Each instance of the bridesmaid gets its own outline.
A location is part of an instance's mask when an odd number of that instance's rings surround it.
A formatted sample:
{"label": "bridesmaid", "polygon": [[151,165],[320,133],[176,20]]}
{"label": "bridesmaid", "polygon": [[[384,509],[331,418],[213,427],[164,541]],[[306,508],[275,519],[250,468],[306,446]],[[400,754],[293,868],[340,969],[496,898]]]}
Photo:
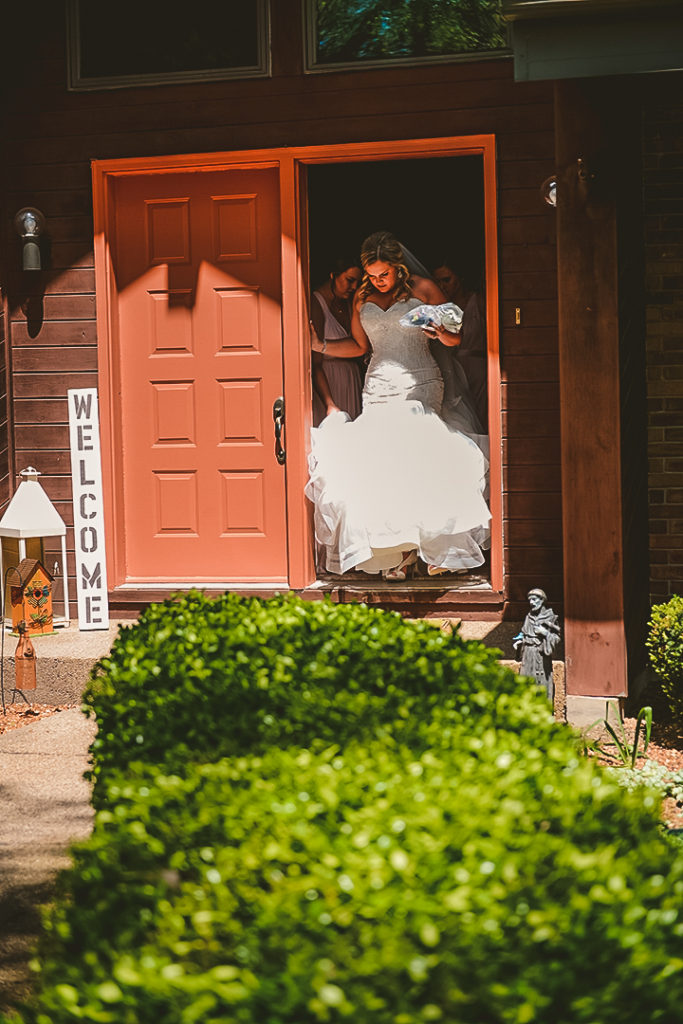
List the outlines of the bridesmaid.
{"label": "bridesmaid", "polygon": [[337,410],[347,413],[353,421],[360,413],[362,384],[358,360],[335,357],[325,352],[327,343],[349,338],[351,333],[352,300],[362,276],[361,268],[348,258],[340,257],[332,263],[327,280],[314,292],[311,307],[311,323],[318,338],[323,342],[323,352],[312,352],[314,396],[313,401],[313,425],[318,426],[327,415]]}

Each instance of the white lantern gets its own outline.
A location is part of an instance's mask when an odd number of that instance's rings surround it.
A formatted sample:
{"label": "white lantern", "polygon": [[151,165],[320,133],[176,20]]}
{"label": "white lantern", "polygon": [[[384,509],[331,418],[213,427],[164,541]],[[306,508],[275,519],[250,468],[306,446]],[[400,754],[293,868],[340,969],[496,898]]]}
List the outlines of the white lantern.
{"label": "white lantern", "polygon": [[[69,626],[69,606],[66,549],[66,525],[38,481],[39,471],[30,466],[20,473],[22,480],[0,521],[0,538],[4,537],[18,539],[19,561],[23,561],[27,556],[26,541],[33,538],[61,537],[64,605],[64,619],[55,620],[55,625]],[[4,570],[1,545],[0,548],[0,571],[4,588]]]}

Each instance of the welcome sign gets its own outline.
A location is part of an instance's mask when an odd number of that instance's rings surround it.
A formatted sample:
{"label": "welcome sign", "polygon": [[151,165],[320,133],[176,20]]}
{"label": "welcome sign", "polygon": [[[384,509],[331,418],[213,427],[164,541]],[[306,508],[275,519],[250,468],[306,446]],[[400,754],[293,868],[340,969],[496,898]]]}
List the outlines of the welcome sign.
{"label": "welcome sign", "polygon": [[103,508],[101,458],[97,389],[72,389],[67,392],[68,397],[76,569],[79,629],[83,630],[106,629],[109,625],[109,618]]}

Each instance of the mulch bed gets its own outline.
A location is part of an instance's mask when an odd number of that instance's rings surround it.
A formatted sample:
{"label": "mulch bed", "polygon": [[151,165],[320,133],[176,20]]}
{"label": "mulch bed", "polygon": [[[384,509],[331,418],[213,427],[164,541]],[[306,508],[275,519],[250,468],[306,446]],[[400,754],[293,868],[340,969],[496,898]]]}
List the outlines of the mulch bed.
{"label": "mulch bed", "polygon": [[[627,706],[623,724],[629,743],[633,742],[637,717],[640,708],[650,706],[653,711],[653,720],[651,738],[646,755],[647,759],[658,763],[668,770],[674,772],[683,771],[683,721],[674,718],[658,684],[651,684],[640,697],[635,707]],[[683,829],[683,807],[671,798],[666,798],[663,803],[662,816],[665,823],[671,829]],[[601,743],[604,752],[599,757],[600,762],[615,767],[621,764],[614,744],[609,744],[606,740]],[[643,758],[639,758],[635,768],[641,768],[645,762]],[[642,725],[638,748],[642,750]],[[614,726],[614,721],[610,713],[610,720]]]}
{"label": "mulch bed", "polygon": [[57,706],[41,704],[27,704],[22,701],[6,705],[6,714],[2,714],[2,710],[0,706],[0,734],[10,731],[68,709],[80,706],[75,704]]}

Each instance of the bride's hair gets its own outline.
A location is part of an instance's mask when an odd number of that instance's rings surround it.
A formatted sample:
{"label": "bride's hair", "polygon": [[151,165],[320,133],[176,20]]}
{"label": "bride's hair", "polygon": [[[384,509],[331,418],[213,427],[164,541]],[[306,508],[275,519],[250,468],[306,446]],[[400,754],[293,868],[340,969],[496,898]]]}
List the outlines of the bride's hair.
{"label": "bride's hair", "polygon": [[368,265],[377,261],[386,262],[396,268],[398,279],[397,284],[393,292],[394,301],[402,301],[410,297],[412,293],[409,282],[411,275],[405,261],[405,255],[399,242],[392,234],[386,231],[380,231],[372,234],[363,242],[360,255],[364,273],[358,292],[359,297],[362,302],[371,294],[374,289],[366,270]]}

